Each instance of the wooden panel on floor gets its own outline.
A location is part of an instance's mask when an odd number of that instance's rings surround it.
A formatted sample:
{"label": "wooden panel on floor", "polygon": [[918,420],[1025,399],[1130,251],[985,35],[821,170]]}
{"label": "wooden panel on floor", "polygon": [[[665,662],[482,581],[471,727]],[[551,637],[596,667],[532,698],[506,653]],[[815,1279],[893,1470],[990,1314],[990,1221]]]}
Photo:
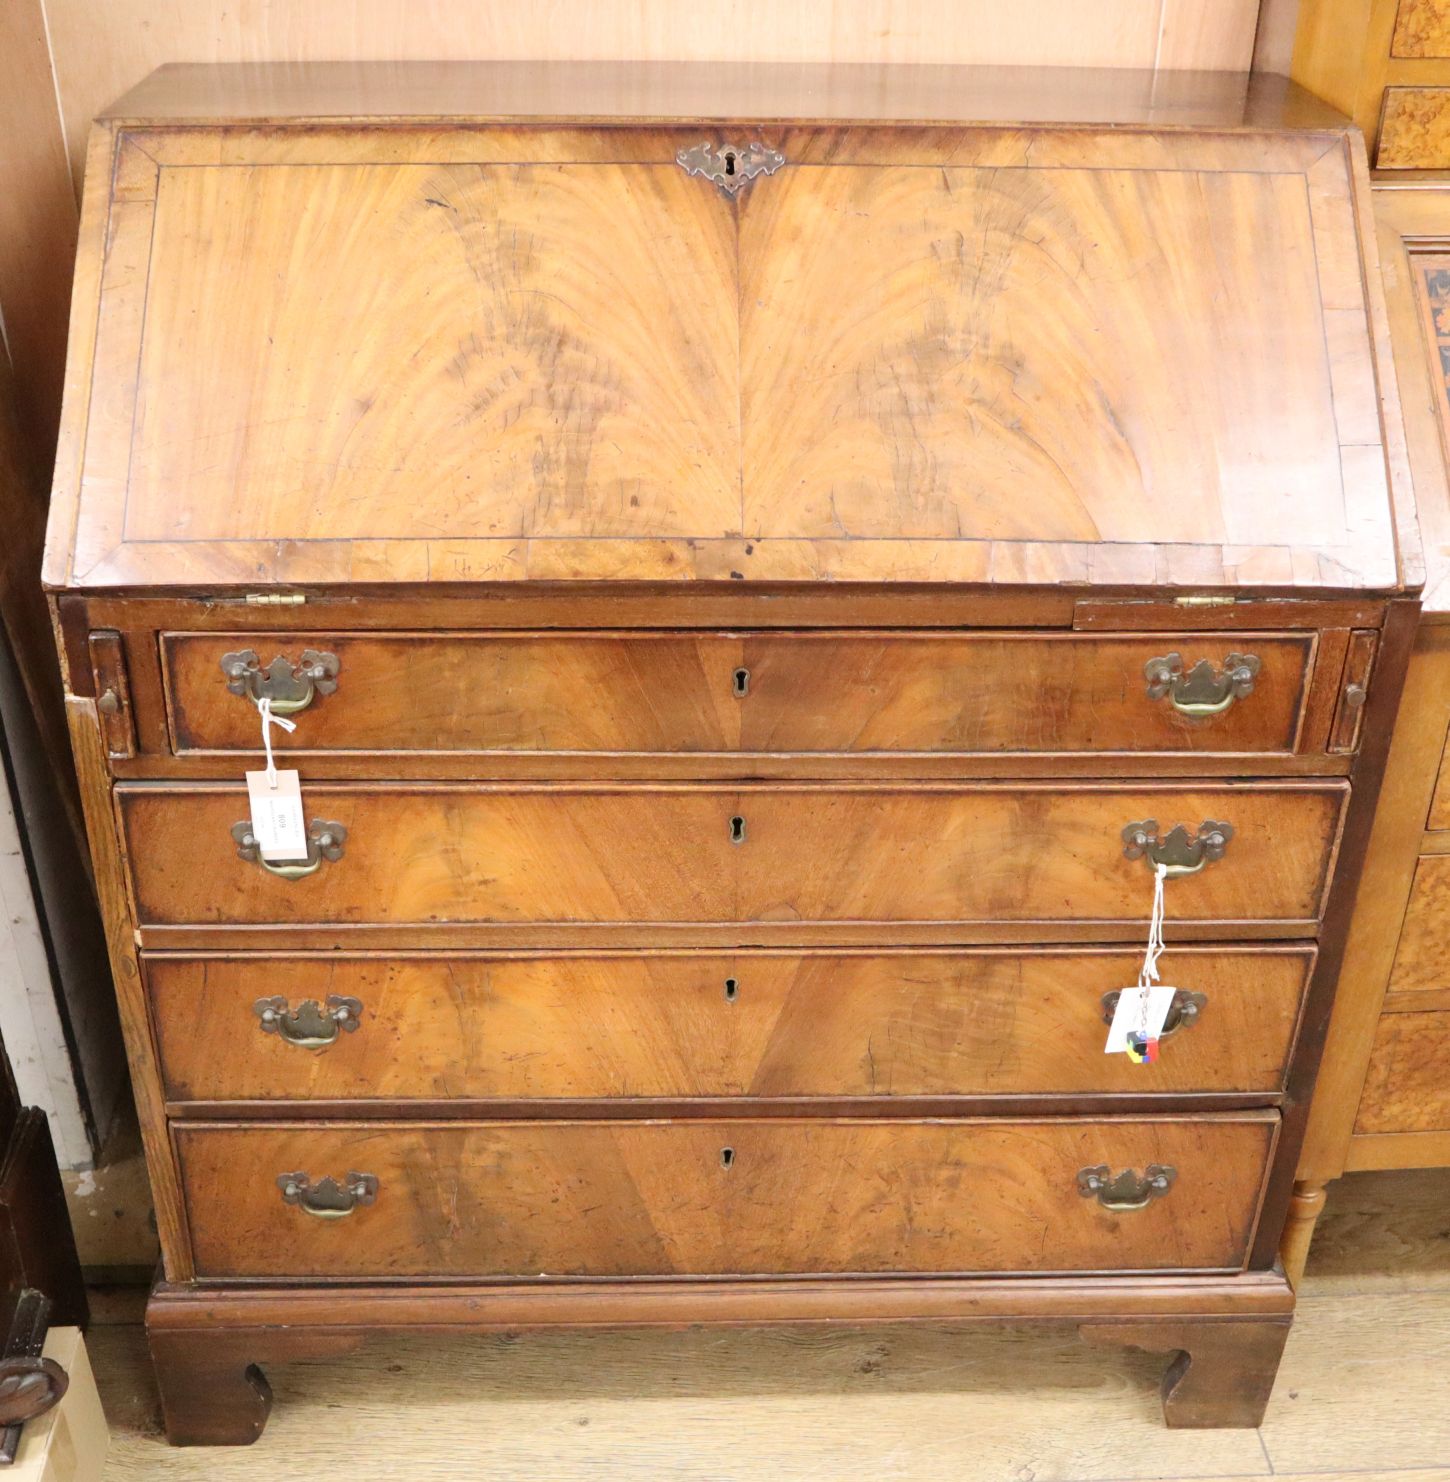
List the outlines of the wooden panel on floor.
{"label": "wooden panel on floor", "polygon": [[262,1439],[247,1449],[169,1450],[159,1436],[152,1383],[139,1332],[112,1327],[94,1335],[114,1439],[107,1482],[205,1479],[209,1482],[324,1482],[345,1455],[350,1482],[399,1477],[422,1482],[465,1475],[479,1482],[546,1476],[553,1482],[609,1482],[654,1477],[674,1482],[819,1482],[937,1482],[944,1477],[1111,1479],[1267,1473],[1254,1432],[1163,1430],[1156,1397],[1161,1358],[1082,1345],[1069,1330],[974,1330],[890,1325],[878,1328],[547,1334],[475,1338],[422,1338],[372,1345],[354,1358],[272,1367],[278,1405]]}
{"label": "wooden panel on floor", "polygon": [[355,1357],[275,1366],[269,1374],[283,1402],[255,1448],[177,1451],[164,1445],[144,1337],[137,1326],[95,1326],[88,1341],[113,1433],[106,1482],[253,1482],[325,1482],[346,1454],[351,1482],[397,1477],[404,1454],[409,1482],[467,1476],[485,1482],[545,1474],[554,1482],[599,1482],[650,1475],[681,1482],[735,1482],[770,1474],[776,1481],[937,1482],[942,1476],[1223,1481],[1235,1477],[1312,1475],[1315,1482],[1449,1482],[1450,1416],[1443,1403],[1443,1355],[1450,1343],[1450,1170],[1351,1175],[1331,1188],[1276,1393],[1262,1433],[1163,1430],[1157,1411],[1158,1358],[1079,1344],[1067,1331],[916,1328],[539,1334],[378,1342]]}
{"label": "wooden panel on floor", "polygon": [[1324,1296],[1331,1290],[1347,1293],[1392,1290],[1435,1291],[1435,1300],[1450,1302],[1450,1168],[1354,1172],[1330,1184],[1326,1209],[1319,1222],[1307,1266],[1305,1291]]}
{"label": "wooden panel on floor", "polygon": [[1450,1300],[1442,1290],[1434,1299],[1419,1290],[1350,1295],[1332,1291],[1316,1296],[1312,1284],[1305,1284],[1271,1404],[1260,1432],[1275,1474],[1317,1473],[1331,1468],[1377,1474],[1382,1469],[1436,1466],[1450,1451],[1450,1408],[1445,1405],[1444,1354],[1450,1350]]}

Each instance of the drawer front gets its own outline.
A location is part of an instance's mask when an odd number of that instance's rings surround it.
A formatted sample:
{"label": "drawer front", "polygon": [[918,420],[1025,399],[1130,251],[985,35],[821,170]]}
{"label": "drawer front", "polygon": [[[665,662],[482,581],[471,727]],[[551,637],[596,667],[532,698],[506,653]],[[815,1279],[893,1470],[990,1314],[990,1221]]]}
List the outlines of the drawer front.
{"label": "drawer front", "polygon": [[[1450,830],[1450,738],[1447,738],[1447,744],[1442,754],[1426,827],[1432,831]],[[1447,383],[1447,396],[1450,396],[1450,383]],[[1447,342],[1447,351],[1450,351],[1450,342]]]}
{"label": "drawer front", "polygon": [[1450,989],[1450,855],[1427,855],[1420,858],[1416,867],[1388,987],[1390,993],[1435,993]]}
{"label": "drawer front", "polygon": [[[266,669],[280,656],[290,674],[306,649],[336,658],[335,691],[314,695],[279,748],[304,751],[648,754],[1118,752],[1289,753],[1296,749],[1315,642],[1312,634],[1043,635],[765,633],[761,634],[595,633],[519,635],[165,634],[162,651],[174,746],[180,752],[258,750],[258,719],[250,697],[262,676],[238,681],[232,694],[222,658],[250,651]],[[1186,713],[1168,692],[1151,698],[1144,666],[1170,654],[1180,655],[1184,675],[1175,682],[1181,707],[1228,702],[1217,714]],[[1234,699],[1225,662],[1232,653],[1250,656],[1256,666],[1251,692]],[[1199,686],[1189,678],[1200,659],[1208,664]]]}
{"label": "drawer front", "polygon": [[[175,1135],[199,1277],[301,1278],[714,1275],[780,1273],[1081,1271],[1239,1269],[1248,1250],[1278,1123],[1270,1112],[1189,1120],[937,1121],[765,1120],[176,1127]],[[1078,1189],[1082,1169],[1145,1172],[1148,1165],[1173,1168],[1177,1176],[1166,1194],[1128,1212],[1113,1212]],[[314,1216],[302,1204],[329,1202],[323,1178],[349,1183],[349,1174],[376,1179],[374,1198],[336,1219]],[[288,1203],[277,1179],[302,1173],[311,1186]]]}
{"label": "drawer front", "polygon": [[1450,165],[1450,86],[1391,86],[1384,90],[1383,105],[1375,163],[1378,169],[1443,169]]}
{"label": "drawer front", "polygon": [[310,785],[303,796],[307,816],[346,834],[342,854],[302,879],[286,880],[241,857],[231,829],[248,815],[245,789],[230,785],[117,787],[140,922],[153,924],[362,923],[428,925],[451,923],[607,924],[888,923],[1147,921],[1151,873],[1145,859],[1125,859],[1122,832],[1127,824],[1158,819],[1161,835],[1175,822],[1227,821],[1235,831],[1224,858],[1169,886],[1169,921],[1302,922],[1318,918],[1348,788],[1341,783],[1170,787],[997,784],[900,788],[865,786],[492,787],[457,785]]}
{"label": "drawer front", "polygon": [[1355,1129],[1357,1134],[1450,1131],[1450,1011],[1416,1012],[1385,1012],[1378,1023]]}
{"label": "drawer front", "polygon": [[780,953],[322,958],[150,958],[146,975],[168,1099],[180,1101],[295,1100],[844,1097],[1082,1093],[1134,1094],[1281,1090],[1313,950],[1175,949],[1163,961],[1164,978],[1189,995],[1154,1065],[1134,1066],[1125,1055],[1104,1055],[1103,996],[1134,982],[1141,957],[1134,951],[985,950],[974,952]]}

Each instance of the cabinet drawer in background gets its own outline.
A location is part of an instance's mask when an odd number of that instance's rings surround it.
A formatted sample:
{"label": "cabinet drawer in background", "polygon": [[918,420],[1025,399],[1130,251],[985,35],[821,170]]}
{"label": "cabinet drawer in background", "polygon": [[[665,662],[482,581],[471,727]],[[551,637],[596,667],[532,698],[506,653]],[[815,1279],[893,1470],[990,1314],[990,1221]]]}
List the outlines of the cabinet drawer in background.
{"label": "cabinet drawer in background", "polygon": [[1355,1128],[1356,1134],[1450,1131],[1450,1011],[1409,1011],[1383,1012],[1378,1022]]}
{"label": "cabinet drawer in background", "polygon": [[1221,925],[1214,935],[1233,936],[1256,923],[1299,935],[1320,916],[1349,788],[1342,782],[1251,784],[1091,784],[749,785],[491,786],[458,784],[314,784],[304,787],[304,812],[338,847],[302,879],[284,879],[242,856],[248,809],[245,789],[231,784],[121,784],[116,788],[139,922],[145,925],[376,924],[426,928],[451,924],[544,927],[774,926],[776,943],[812,925],[862,932],[868,942],[889,925],[958,929],[977,922],[1001,936],[1016,923],[1117,923],[1135,935],[1149,915],[1151,871],[1147,859],[1124,857],[1124,826],[1152,820],[1163,837],[1179,822],[1194,835],[1205,822],[1230,824],[1234,832],[1223,858],[1168,886],[1169,933],[1188,923]]}
{"label": "cabinet drawer in background", "polygon": [[1387,989],[1390,994],[1439,994],[1450,991],[1450,855],[1428,854],[1420,857],[1416,865]]}
{"label": "cabinet drawer in background", "polygon": [[1427,830],[1435,831],[1450,830],[1450,738],[1447,738],[1447,744],[1442,752],[1429,814],[1426,823]]}
{"label": "cabinet drawer in background", "polygon": [[[199,1278],[602,1277],[694,1275],[1239,1269],[1249,1248],[1279,1119],[1272,1112],[1161,1119],[965,1120],[793,1120],[305,1125],[177,1125],[174,1130]],[[1174,1172],[1161,1198],[1133,1190],[1143,1207],[1115,1212],[1079,1189],[1083,1171],[1147,1174],[1151,1164]],[[364,1196],[341,1218],[317,1218],[305,1204],[354,1204],[349,1184]]]}
{"label": "cabinet drawer in background", "polygon": [[[430,634],[163,633],[161,649],[173,744],[178,753],[256,751],[260,741],[252,697],[272,682],[261,671],[230,679],[222,661],[233,655],[265,672],[282,659],[275,693],[302,700],[312,681],[291,679],[305,652],[329,655],[323,694],[313,689],[294,734],[275,737],[278,748],[299,751],[583,754],[1132,753],[1174,752],[1284,754],[1297,750],[1316,644],[1313,633],[1023,634],[918,632]],[[1151,690],[1146,665],[1175,655],[1179,672]]]}
{"label": "cabinet drawer in background", "polygon": [[1277,1092],[1281,1088],[1314,949],[1172,949],[1162,961],[1163,976],[1184,994],[1155,1064],[1135,1067],[1124,1055],[1104,1055],[1104,996],[1135,982],[1141,955],[1128,950],[993,949],[952,952],[688,953],[423,957],[149,957],[145,970],[167,1097],[173,1101],[857,1097],[1103,1093]]}

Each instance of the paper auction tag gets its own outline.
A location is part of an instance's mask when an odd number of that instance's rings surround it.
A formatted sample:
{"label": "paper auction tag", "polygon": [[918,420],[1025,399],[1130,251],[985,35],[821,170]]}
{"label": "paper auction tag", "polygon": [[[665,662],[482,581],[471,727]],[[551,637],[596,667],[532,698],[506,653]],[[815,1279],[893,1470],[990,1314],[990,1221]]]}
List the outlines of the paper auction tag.
{"label": "paper auction tag", "polygon": [[[1104,1053],[1126,1053],[1128,1049],[1127,1036],[1141,1031],[1150,1040],[1158,1040],[1172,1005],[1176,989],[1170,986],[1156,985],[1148,988],[1134,987],[1121,990],[1109,1029]],[[1143,1000],[1144,993],[1148,995],[1145,1016]]]}
{"label": "paper auction tag", "polygon": [[300,774],[297,770],[246,771],[253,831],[262,858],[271,861],[293,861],[305,858],[309,850],[300,791]]}

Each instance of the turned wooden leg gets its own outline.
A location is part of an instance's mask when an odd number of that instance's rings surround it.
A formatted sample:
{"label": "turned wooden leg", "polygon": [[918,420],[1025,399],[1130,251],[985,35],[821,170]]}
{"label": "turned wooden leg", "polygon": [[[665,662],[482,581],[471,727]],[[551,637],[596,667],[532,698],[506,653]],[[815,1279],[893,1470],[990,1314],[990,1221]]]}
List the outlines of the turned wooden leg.
{"label": "turned wooden leg", "polygon": [[218,1331],[174,1332],[152,1330],[148,1337],[162,1404],[163,1419],[168,1440],[174,1445],[243,1445],[253,1443],[264,1430],[273,1396],[264,1375],[254,1362],[246,1342]]}
{"label": "turned wooden leg", "polygon": [[1132,1323],[1083,1324],[1080,1332],[1086,1341],[1141,1349],[1153,1352],[1177,1351],[1164,1376],[1161,1391],[1165,1422],[1172,1428],[1256,1428],[1261,1422],[1271,1393],[1292,1319],[1286,1316],[1248,1320],[1178,1319]]}
{"label": "turned wooden leg", "polygon": [[1297,1182],[1295,1187],[1280,1245],[1280,1259],[1290,1283],[1297,1289],[1301,1282],[1316,1223],[1326,1201],[1326,1188],[1323,1183]]}

